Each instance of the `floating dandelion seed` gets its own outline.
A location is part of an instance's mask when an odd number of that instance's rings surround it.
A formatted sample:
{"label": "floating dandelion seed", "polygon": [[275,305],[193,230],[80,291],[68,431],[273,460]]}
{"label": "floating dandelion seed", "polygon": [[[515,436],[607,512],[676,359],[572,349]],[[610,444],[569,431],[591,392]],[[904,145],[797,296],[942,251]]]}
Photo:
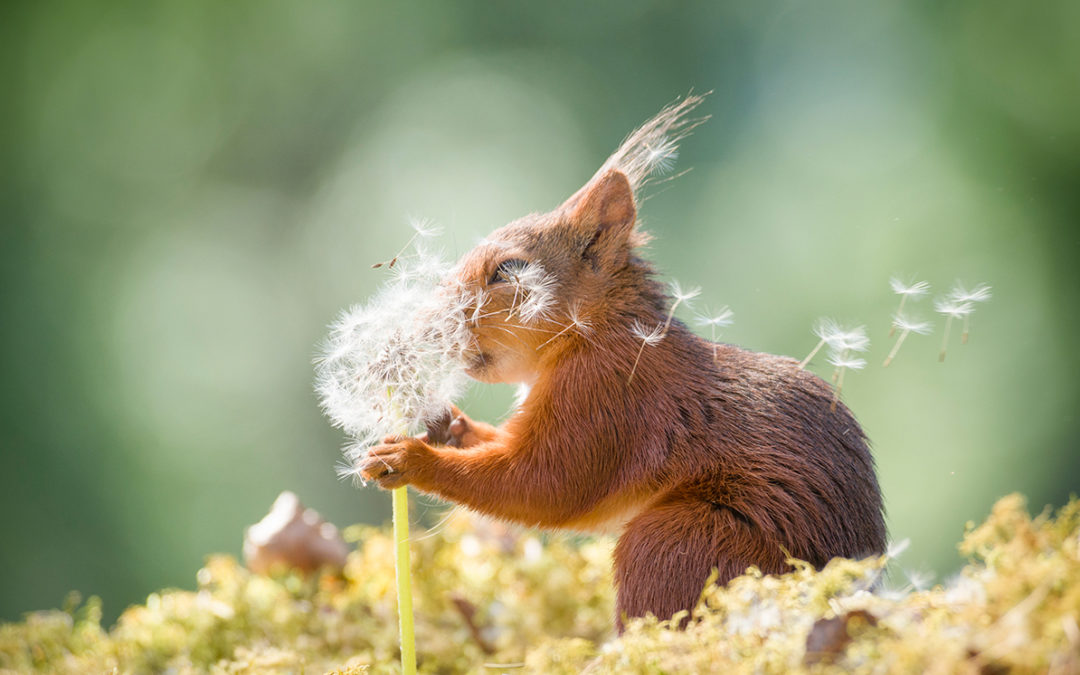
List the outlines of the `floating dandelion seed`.
{"label": "floating dandelion seed", "polygon": [[642,354],[646,346],[654,346],[660,343],[665,335],[665,329],[663,324],[658,324],[651,329],[649,329],[642,323],[635,318],[631,326],[631,333],[636,337],[642,341],[629,377],[628,382],[632,381]]}
{"label": "floating dandelion seed", "polygon": [[844,375],[847,369],[857,370],[866,367],[866,360],[859,358],[855,358],[843,353],[830,355],[829,361],[837,370],[836,385],[830,408],[834,412],[841,394],[844,381]]}
{"label": "floating dandelion seed", "polygon": [[397,254],[390,260],[376,263],[371,266],[374,269],[379,268],[385,265],[389,268],[393,268],[404,253],[418,238],[425,239],[434,237],[441,233],[442,229],[429,220],[421,219],[410,222],[410,226],[414,229],[414,233],[412,236]]}
{"label": "floating dandelion seed", "polygon": [[887,549],[885,555],[889,559],[895,559],[905,552],[910,545],[910,539],[906,538],[899,541],[892,541],[888,543]]}
{"label": "floating dandelion seed", "polygon": [[[896,315],[902,314],[904,310],[905,304],[909,297],[916,300],[929,292],[930,288],[930,284],[925,281],[919,281],[907,284],[897,277],[891,277],[889,283],[894,293],[901,296],[900,304],[896,311]],[[895,322],[889,331],[889,337],[893,336],[897,329]]]}
{"label": "floating dandelion seed", "polygon": [[640,321],[635,319],[631,326],[631,331],[634,336],[642,340],[645,345],[652,346],[658,344],[664,337],[662,324],[658,324],[651,329],[647,329]]}
{"label": "floating dandelion seed", "polygon": [[904,573],[908,580],[910,588],[918,592],[926,591],[932,585],[934,578],[933,572],[921,570],[905,570]]}
{"label": "floating dandelion seed", "polygon": [[840,331],[839,325],[832,319],[825,317],[818,320],[815,325],[812,332],[819,337],[819,341],[803,361],[800,362],[799,369],[804,369],[814,356],[819,352],[822,347],[835,338]]}
{"label": "floating dandelion seed", "polygon": [[974,310],[974,305],[970,302],[959,302],[951,298],[944,298],[935,301],[935,311],[946,316],[946,321],[941,349],[939,357],[939,362],[944,362],[946,355],[946,351],[950,332],[951,324],[954,319],[959,319],[964,318]]}
{"label": "floating dandelion seed", "polygon": [[849,329],[841,326],[833,319],[825,317],[818,320],[813,329],[813,333],[819,337],[819,341],[803,361],[799,365],[799,369],[803,369],[820,350],[824,346],[829,345],[830,349],[837,353],[844,353],[852,351],[861,352],[866,350],[869,345],[869,340],[866,334],[865,326],[857,326]]}
{"label": "floating dandelion seed", "polygon": [[673,320],[674,314],[679,305],[690,300],[699,295],[701,291],[700,287],[693,287],[684,291],[678,281],[674,280],[670,283],[671,292],[674,299],[663,324],[651,330],[646,330],[643,325],[636,318],[631,328],[631,333],[643,341],[638,352],[627,383],[633,380],[639,360],[646,345],[651,346],[659,343],[667,334]]}
{"label": "floating dandelion seed", "polygon": [[674,301],[671,306],[665,320],[662,333],[665,335],[670,327],[675,311],[679,305],[696,297],[701,293],[701,287],[691,287],[685,291],[677,280],[673,280],[670,284],[671,291]]}
{"label": "floating dandelion seed", "polygon": [[717,358],[717,329],[730,326],[733,322],[734,313],[729,307],[723,306],[720,311],[714,314],[702,314],[697,317],[697,322],[701,325],[709,326],[711,331],[711,339],[713,351],[714,363]]}
{"label": "floating dandelion seed", "polygon": [[[978,303],[985,302],[991,299],[992,295],[990,286],[984,283],[979,284],[970,290],[965,289],[962,284],[958,283],[950,292],[948,297],[955,302],[960,303]],[[968,341],[970,325],[970,317],[974,310],[973,304],[971,311],[964,315],[964,321],[961,341],[965,345]]]}
{"label": "floating dandelion seed", "polygon": [[911,333],[926,335],[930,333],[932,329],[930,322],[924,322],[916,321],[899,313],[894,316],[892,323],[894,331],[899,330],[900,334],[891,350],[883,363],[883,367],[887,367],[892,362],[905,339]]}
{"label": "floating dandelion seed", "polygon": [[569,307],[567,315],[568,322],[564,327],[550,338],[538,346],[537,349],[542,348],[559,337],[572,330],[576,331],[579,335],[588,336],[592,331],[592,325],[590,321],[581,315],[581,306],[579,301],[574,301]]}

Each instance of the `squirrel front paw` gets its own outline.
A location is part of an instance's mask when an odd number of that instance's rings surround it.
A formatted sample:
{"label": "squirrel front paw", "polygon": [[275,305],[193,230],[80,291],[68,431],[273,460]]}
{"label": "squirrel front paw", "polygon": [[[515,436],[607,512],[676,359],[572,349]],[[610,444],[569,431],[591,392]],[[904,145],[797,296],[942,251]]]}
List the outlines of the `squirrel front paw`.
{"label": "squirrel front paw", "polygon": [[468,448],[494,439],[498,433],[495,427],[486,423],[474,421],[454,405],[449,412],[441,418],[427,425],[427,434],[420,435],[422,439],[438,444],[459,448]]}
{"label": "squirrel front paw", "polygon": [[417,472],[423,469],[432,455],[432,449],[420,438],[412,437],[386,438],[383,444],[372,447],[358,465],[359,473],[363,479],[376,481],[380,488],[389,490],[409,484],[416,476]]}

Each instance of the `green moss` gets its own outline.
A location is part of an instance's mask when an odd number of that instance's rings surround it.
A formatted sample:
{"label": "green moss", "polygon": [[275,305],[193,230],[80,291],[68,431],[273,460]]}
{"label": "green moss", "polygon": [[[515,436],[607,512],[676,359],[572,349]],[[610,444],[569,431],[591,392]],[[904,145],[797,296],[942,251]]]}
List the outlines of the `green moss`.
{"label": "green moss", "polygon": [[[1078,672],[1080,666],[1080,502],[1074,500],[1054,517],[1029,518],[1019,495],[1001,499],[984,525],[969,527],[960,549],[972,559],[953,583],[925,591],[895,592],[877,590],[885,560],[835,560],[820,572],[798,563],[789,575],[765,576],[753,570],[722,588],[708,587],[686,631],[652,619],[634,620],[620,639],[611,636],[612,596],[608,542],[577,543],[559,537],[547,542],[457,513],[437,532],[417,535],[412,543],[420,671],[431,673],[482,672],[578,673],[590,665],[598,672],[680,673],[717,672]],[[197,574],[197,590],[155,592],[144,605],[129,608],[110,631],[102,629],[98,601],[28,615],[23,622],[0,626],[0,669],[21,672],[150,672],[155,671],[241,673],[294,672],[396,672],[398,664],[392,543],[387,530],[354,526],[347,533],[360,544],[341,575],[263,577],[250,574],[231,557],[213,556]]]}

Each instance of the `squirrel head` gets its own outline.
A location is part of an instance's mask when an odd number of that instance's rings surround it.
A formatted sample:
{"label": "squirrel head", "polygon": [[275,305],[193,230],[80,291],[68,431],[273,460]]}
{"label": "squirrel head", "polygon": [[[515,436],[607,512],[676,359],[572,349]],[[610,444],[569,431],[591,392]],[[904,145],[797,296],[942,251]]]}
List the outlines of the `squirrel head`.
{"label": "squirrel head", "polygon": [[698,96],[689,96],[667,108],[629,136],[596,174],[564,203],[549,213],[527,215],[495,231],[460,260],[454,271],[455,281],[469,302],[469,327],[475,340],[468,356],[468,375],[485,382],[533,382],[547,359],[557,358],[562,349],[589,338],[591,332],[608,324],[610,315],[631,310],[635,296],[632,288],[651,271],[633,252],[649,238],[636,229],[636,193],[654,172],[670,169],[679,141],[702,119],[688,119],[685,115],[703,100]]}
{"label": "squirrel head", "polygon": [[573,336],[587,337],[593,318],[632,258],[633,249],[647,239],[635,230],[636,212],[634,192],[627,175],[615,168],[596,177],[552,213],[527,215],[497,230],[461,259],[456,268],[456,281],[473,299],[469,324],[476,341],[468,372],[473,378],[489,382],[531,382],[540,368],[542,359]]}

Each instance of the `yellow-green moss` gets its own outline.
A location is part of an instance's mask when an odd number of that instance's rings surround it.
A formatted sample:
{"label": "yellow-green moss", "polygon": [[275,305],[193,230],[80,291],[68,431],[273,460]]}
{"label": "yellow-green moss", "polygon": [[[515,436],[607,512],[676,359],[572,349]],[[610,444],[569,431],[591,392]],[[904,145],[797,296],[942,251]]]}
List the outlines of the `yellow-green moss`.
{"label": "yellow-green moss", "polygon": [[[416,535],[413,542],[417,646],[422,673],[491,672],[578,673],[588,668],[593,672],[673,673],[980,672],[1080,672],[1080,502],[1073,500],[1054,517],[1028,517],[1021,496],[1002,498],[984,525],[969,528],[960,548],[972,560],[949,586],[911,593],[879,590],[884,559],[834,561],[820,572],[798,563],[790,574],[766,577],[753,570],[722,588],[707,588],[687,630],[677,631],[653,619],[635,620],[621,638],[613,638],[609,543],[575,543],[558,537],[548,542],[459,514],[436,532]],[[28,615],[23,622],[0,626],[0,670],[62,672],[196,672],[247,673],[394,672],[398,669],[392,543],[387,530],[356,526],[347,533],[360,544],[342,575],[262,577],[250,574],[231,557],[215,556],[197,573],[197,591],[163,591],[125,612],[110,631],[101,629],[99,602]]]}

